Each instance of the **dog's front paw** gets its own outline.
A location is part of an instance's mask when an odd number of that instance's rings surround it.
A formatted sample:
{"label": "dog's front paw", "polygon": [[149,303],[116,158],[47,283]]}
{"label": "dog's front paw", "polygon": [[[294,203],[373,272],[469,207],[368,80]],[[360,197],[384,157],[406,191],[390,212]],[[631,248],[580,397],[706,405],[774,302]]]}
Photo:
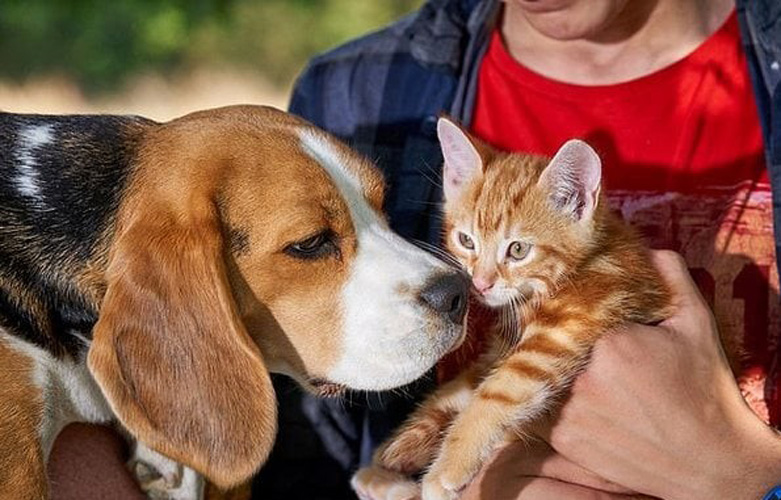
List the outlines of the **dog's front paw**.
{"label": "dog's front paw", "polygon": [[139,442],[128,465],[142,491],[152,500],[202,500],[204,488],[203,478],[193,470],[162,455],[148,448]]}
{"label": "dog's front paw", "polygon": [[396,472],[385,469],[376,465],[372,465],[361,469],[354,475],[351,481],[351,486],[361,500],[420,500],[420,487],[415,481]]}
{"label": "dog's front paw", "polygon": [[203,500],[204,480],[193,470],[177,464],[179,470],[173,473],[163,474],[145,462],[136,461],[131,465],[131,469],[140,487],[150,500]]}

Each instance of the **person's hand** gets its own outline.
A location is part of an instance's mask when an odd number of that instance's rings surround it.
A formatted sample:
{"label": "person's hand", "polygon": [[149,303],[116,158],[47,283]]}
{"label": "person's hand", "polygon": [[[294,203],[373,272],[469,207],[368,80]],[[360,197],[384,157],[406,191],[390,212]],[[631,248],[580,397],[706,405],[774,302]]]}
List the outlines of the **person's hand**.
{"label": "person's hand", "polygon": [[[689,276],[683,260],[673,252],[654,252],[654,261],[674,292],[674,316],[657,327],[634,325],[606,336],[597,343],[590,366],[574,383],[571,395],[551,427],[542,433],[558,453],[540,454],[526,451],[519,445],[510,446],[485,468],[480,477],[467,491],[467,498],[623,498],[618,494],[633,490],[669,500],[706,498],[733,499],[757,499],[775,483],[781,482],[781,438],[755,416],[744,402],[721,350],[713,317]],[[566,494],[554,495],[555,488],[567,489]],[[501,492],[501,496],[489,495],[488,491]]]}
{"label": "person's hand", "polygon": [[545,442],[538,440],[527,442],[515,442],[500,450],[493,458],[489,466],[485,467],[477,478],[467,487],[462,495],[460,500],[477,500],[481,499],[502,500],[613,500],[648,499],[616,484],[609,482],[558,454]]}
{"label": "person's hand", "polygon": [[706,498],[733,499],[757,499],[774,484],[781,481],[781,438],[754,415],[743,400],[720,346],[714,318],[690,277],[680,256],[671,252],[654,252],[654,261],[674,294],[674,315],[657,327],[635,325],[607,336],[597,344],[590,367],[574,384],[571,398],[563,407],[547,438],[554,448],[569,459],[593,471],[600,476],[634,490],[670,500]]}
{"label": "person's hand", "polygon": [[116,430],[105,426],[81,423],[72,423],[64,428],[55,441],[48,461],[47,470],[50,483],[50,500],[84,500],[109,498],[116,500],[146,500],[147,496],[141,490],[126,465],[128,455],[127,444],[124,439]]}

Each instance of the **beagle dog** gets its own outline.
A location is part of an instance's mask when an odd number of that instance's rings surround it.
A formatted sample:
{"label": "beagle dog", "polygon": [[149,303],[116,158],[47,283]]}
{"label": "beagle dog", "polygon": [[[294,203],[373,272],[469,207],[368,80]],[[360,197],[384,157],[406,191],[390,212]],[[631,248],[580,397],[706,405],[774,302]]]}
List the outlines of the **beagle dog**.
{"label": "beagle dog", "polygon": [[[57,433],[69,422],[118,422],[140,443],[134,452],[144,489],[164,498],[199,498],[203,488],[200,474],[223,489],[244,482],[265,462],[276,435],[276,402],[268,371],[287,374],[312,392],[328,395],[344,389],[383,390],[406,384],[421,376],[462,339],[468,282],[464,274],[392,233],[382,214],[384,180],[370,163],[330,135],[291,115],[268,107],[236,106],[194,113],[163,124],[132,116],[56,116],[0,114],[0,499],[26,500],[47,498],[46,461]],[[144,482],[150,467],[157,479]]]}

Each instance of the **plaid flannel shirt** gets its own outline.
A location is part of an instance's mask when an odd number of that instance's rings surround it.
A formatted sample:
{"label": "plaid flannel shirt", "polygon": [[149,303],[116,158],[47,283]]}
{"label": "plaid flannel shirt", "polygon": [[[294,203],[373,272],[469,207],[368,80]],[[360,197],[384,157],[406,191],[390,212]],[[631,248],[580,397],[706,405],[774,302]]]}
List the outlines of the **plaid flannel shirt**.
{"label": "plaid flannel shirt", "polygon": [[[438,214],[441,155],[436,137],[436,120],[443,111],[468,126],[471,122],[479,67],[499,10],[499,0],[430,0],[417,11],[382,30],[363,37],[313,59],[296,82],[289,110],[333,133],[376,162],[388,181],[386,207],[393,228],[404,237],[438,243],[441,230]],[[290,469],[284,465],[286,459],[300,464],[302,459],[312,466],[298,482],[298,489],[287,489],[278,494],[303,498],[344,498],[352,496],[346,486],[350,473],[360,464],[368,462],[373,450],[412,408],[416,399],[387,395],[375,400],[367,395],[355,398],[363,404],[319,401],[295,391],[287,382],[278,381],[282,406],[278,447],[261,476],[264,491],[281,491],[274,488],[275,471],[285,471],[285,482],[291,482]],[[774,226],[781,235],[781,66],[781,3],[776,0],[737,0],[738,15],[761,120],[773,193]],[[781,257],[780,237],[776,237],[776,256]],[[410,392],[421,393],[419,385]]]}

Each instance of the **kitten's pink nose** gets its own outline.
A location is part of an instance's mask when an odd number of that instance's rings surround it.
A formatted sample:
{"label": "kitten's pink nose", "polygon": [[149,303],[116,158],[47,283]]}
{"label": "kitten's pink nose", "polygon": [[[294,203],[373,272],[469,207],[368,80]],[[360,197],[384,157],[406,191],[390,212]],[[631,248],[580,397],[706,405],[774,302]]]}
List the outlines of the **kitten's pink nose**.
{"label": "kitten's pink nose", "polygon": [[473,279],[473,284],[477,291],[483,295],[489,291],[494,285],[495,281],[476,276]]}

